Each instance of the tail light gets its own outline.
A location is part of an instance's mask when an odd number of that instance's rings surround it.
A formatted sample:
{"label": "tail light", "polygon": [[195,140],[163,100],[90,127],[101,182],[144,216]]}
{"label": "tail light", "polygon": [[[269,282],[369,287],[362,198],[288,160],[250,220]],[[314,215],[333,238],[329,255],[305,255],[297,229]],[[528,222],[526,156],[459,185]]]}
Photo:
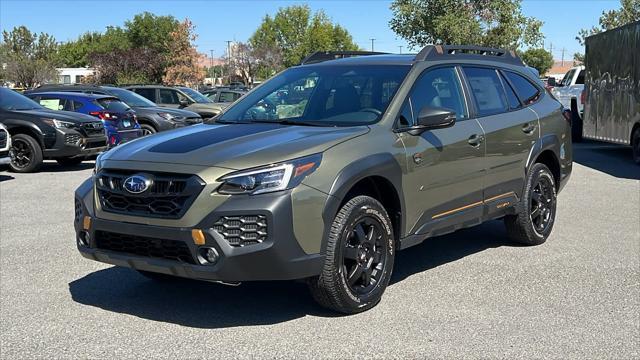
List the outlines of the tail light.
{"label": "tail light", "polygon": [[101,119],[102,120],[115,120],[113,119],[112,118],[112,114],[108,113],[110,112],[102,111],[94,111],[89,113],[90,115],[95,116]]}
{"label": "tail light", "polygon": [[581,93],[580,100],[582,105],[584,105],[586,102],[586,89],[584,89]]}

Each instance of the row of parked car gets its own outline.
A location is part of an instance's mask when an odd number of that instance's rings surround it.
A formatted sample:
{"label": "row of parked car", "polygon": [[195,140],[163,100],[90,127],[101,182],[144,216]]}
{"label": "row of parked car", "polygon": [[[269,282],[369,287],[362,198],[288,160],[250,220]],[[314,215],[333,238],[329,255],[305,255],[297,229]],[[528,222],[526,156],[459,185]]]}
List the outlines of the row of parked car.
{"label": "row of parked car", "polygon": [[210,89],[203,94],[187,87],[173,87],[153,85],[128,86],[124,88],[94,85],[59,85],[55,84],[25,91],[24,95],[6,88],[0,88],[0,157],[0,165],[9,163],[10,169],[15,172],[36,172],[45,159],[53,159],[63,165],[75,165],[103,151],[133,139],[163,131],[210,121],[227,106],[244,94],[244,90],[225,88]]}

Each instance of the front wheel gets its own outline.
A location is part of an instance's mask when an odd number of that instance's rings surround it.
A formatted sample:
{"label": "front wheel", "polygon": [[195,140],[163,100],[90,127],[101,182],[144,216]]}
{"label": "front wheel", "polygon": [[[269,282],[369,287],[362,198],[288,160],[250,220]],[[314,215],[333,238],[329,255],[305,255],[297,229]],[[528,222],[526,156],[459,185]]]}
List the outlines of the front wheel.
{"label": "front wheel", "polygon": [[37,171],[43,163],[43,156],[42,149],[37,140],[30,136],[25,134],[17,134],[12,137],[12,147],[10,152],[11,160],[10,167],[12,171],[19,173],[28,173]]}
{"label": "front wheel", "polygon": [[552,230],[555,221],[556,209],[556,190],[554,178],[548,167],[540,163],[536,163],[531,168],[528,173],[526,180],[526,187],[516,215],[509,215],[504,218],[505,223],[509,237],[514,241],[526,245],[537,245],[545,242]]}
{"label": "front wheel", "polygon": [[142,136],[145,136],[154,134],[158,131],[151,125],[147,124],[142,124],[140,125],[142,132]]}
{"label": "front wheel", "polygon": [[357,196],[349,201],[342,207],[332,223],[327,242],[327,246],[323,270],[320,275],[309,280],[310,290],[315,300],[323,306],[336,311],[349,314],[357,313],[370,309],[379,302],[390,280],[395,256],[395,241],[391,221],[385,209],[376,199],[366,196]]}

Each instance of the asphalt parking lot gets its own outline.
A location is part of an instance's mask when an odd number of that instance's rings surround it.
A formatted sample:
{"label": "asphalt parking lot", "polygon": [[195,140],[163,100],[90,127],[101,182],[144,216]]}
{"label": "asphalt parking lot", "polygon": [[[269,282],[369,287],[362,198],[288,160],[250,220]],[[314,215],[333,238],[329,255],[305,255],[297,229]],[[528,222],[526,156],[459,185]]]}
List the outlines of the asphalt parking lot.
{"label": "asphalt parking lot", "polygon": [[6,359],[61,358],[235,358],[239,357],[328,358],[374,357],[379,358],[599,358],[628,359],[640,357],[640,168],[633,165],[626,148],[595,143],[577,145],[572,179],[560,196],[557,222],[548,243],[535,247],[520,247],[507,242],[501,221],[433,239],[399,254],[391,285],[376,308],[356,316],[337,316],[316,306],[303,284],[290,282],[251,283],[236,287],[186,281],[171,285],[152,283],[133,271],[85,260],[76,252],[73,230],[73,190],[91,174],[92,162],[73,168],[62,168],[51,161],[37,174],[0,173],[0,264],[1,358]]}

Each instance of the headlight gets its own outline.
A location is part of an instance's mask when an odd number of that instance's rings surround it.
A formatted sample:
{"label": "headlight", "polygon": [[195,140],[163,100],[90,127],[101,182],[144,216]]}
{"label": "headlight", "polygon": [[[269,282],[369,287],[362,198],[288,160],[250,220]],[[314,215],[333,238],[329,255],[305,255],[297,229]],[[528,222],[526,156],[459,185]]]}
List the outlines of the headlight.
{"label": "headlight", "polygon": [[41,119],[47,124],[56,128],[67,128],[69,129],[77,127],[74,123],[70,122],[63,121],[55,119]]}
{"label": "headlight", "polygon": [[217,180],[223,183],[217,191],[222,194],[258,194],[283,190],[293,188],[301,183],[303,179],[317,169],[321,161],[321,154],[317,154],[270,166],[249,170],[232,173]]}
{"label": "headlight", "polygon": [[163,112],[159,112],[158,115],[166,120],[171,121],[180,121],[184,118],[175,116],[169,113]]}

